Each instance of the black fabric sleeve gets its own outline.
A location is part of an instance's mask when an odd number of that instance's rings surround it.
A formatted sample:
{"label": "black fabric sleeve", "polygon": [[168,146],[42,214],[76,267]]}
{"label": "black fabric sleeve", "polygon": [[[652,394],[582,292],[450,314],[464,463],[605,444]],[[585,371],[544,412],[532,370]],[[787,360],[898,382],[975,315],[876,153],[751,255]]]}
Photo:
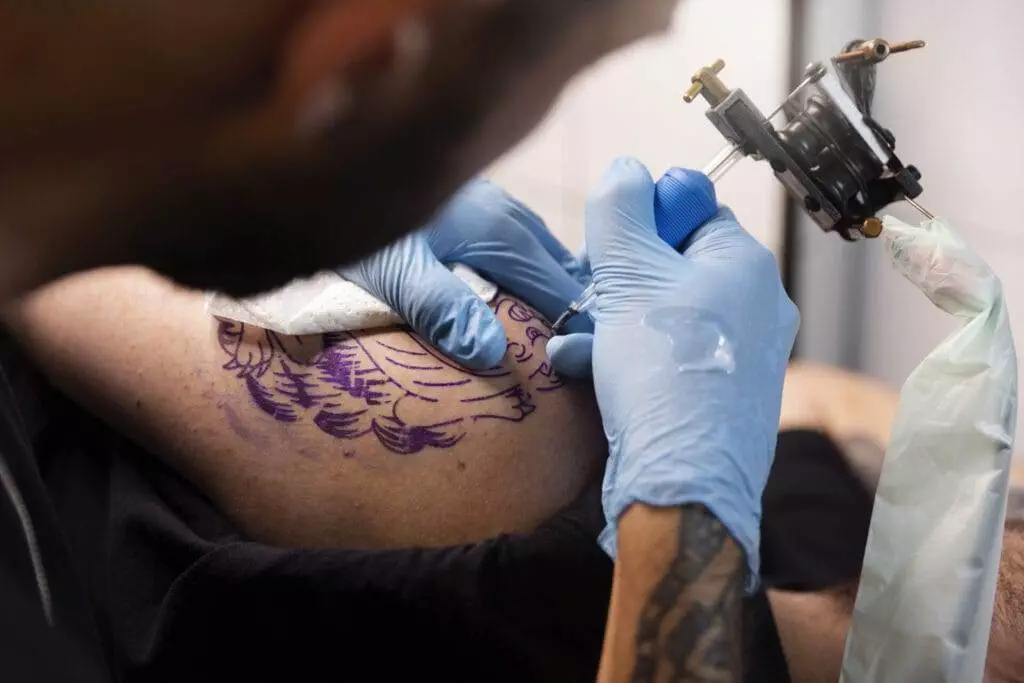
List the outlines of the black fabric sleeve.
{"label": "black fabric sleeve", "polygon": [[594,681],[597,672],[611,586],[612,564],[595,541],[603,522],[597,485],[569,509],[530,535],[502,537],[478,544],[437,550],[284,550],[243,540],[205,497],[155,459],[83,416],[68,416],[55,434],[60,443],[49,443],[48,481],[79,555],[88,559],[90,581],[104,612],[102,621],[121,680],[127,683],[166,681],[351,681],[355,680],[534,681]]}
{"label": "black fabric sleeve", "polygon": [[[0,563],[0,659],[0,680],[22,683],[100,683],[109,682],[104,668],[90,650],[94,643],[51,626],[46,622],[35,594],[25,589],[13,574]],[[9,553],[13,549],[5,544],[3,550]]]}
{"label": "black fabric sleeve", "polygon": [[807,431],[790,431],[779,434],[776,457],[763,498],[761,557],[762,580],[765,587],[807,592],[843,586],[859,578],[873,505],[873,495],[851,470],[838,445],[825,435]]}
{"label": "black fabric sleeve", "polygon": [[609,563],[589,536],[558,524],[529,537],[506,537],[463,548],[382,552],[334,551],[283,551],[245,543],[223,547],[206,555],[179,577],[162,602],[161,628],[146,657],[136,662],[130,680],[226,680],[267,681],[301,680],[594,681],[611,579]]}
{"label": "black fabric sleeve", "polygon": [[82,578],[76,570],[37,465],[31,437],[34,386],[24,372],[25,366],[6,336],[0,331],[0,486],[0,680],[24,682],[42,681],[95,682],[104,680],[107,669],[92,606],[87,597]]}

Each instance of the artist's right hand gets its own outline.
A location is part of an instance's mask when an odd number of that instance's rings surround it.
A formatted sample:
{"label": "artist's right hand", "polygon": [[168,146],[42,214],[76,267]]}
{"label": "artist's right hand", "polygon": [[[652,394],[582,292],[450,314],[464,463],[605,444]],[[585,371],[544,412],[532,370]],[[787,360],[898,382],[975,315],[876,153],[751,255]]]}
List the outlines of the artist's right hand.
{"label": "artist's right hand", "polygon": [[[757,575],[760,503],[774,453],[784,374],[798,325],[798,312],[784,290],[774,256],[739,225],[731,211],[725,209],[692,236],[681,255],[658,237],[654,212],[655,184],[647,169],[634,159],[616,161],[589,203],[586,221],[586,239],[597,290],[596,330],[592,338],[593,379],[611,453],[604,486],[604,507],[610,527],[603,540],[606,550],[615,552],[614,534],[621,514],[635,502],[663,508],[700,503],[722,522],[746,553],[753,577]],[[574,352],[573,365],[580,366],[578,353],[590,344],[590,335],[571,335],[552,339],[548,346],[556,370],[565,366],[565,351]]]}
{"label": "artist's right hand", "polygon": [[[470,267],[552,320],[581,295],[589,272],[585,264],[570,253],[549,231],[540,217],[495,184],[478,179],[460,191],[424,230],[409,236],[354,265],[340,270],[343,275],[392,307],[410,327],[437,348],[472,369],[489,369],[499,364],[508,347],[503,327],[485,302],[445,266],[458,262]],[[575,333],[593,330],[589,317],[579,316],[568,328]]]}

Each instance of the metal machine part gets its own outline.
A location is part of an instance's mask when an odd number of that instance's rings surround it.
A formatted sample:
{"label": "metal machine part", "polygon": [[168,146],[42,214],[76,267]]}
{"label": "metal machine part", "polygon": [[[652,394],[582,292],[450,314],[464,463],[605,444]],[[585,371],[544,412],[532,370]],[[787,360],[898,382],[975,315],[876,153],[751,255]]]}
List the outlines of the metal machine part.
{"label": "metal machine part", "polygon": [[[835,232],[847,240],[880,237],[883,227],[876,214],[897,201],[907,201],[927,219],[935,217],[915,200],[922,192],[921,175],[914,166],[906,165],[895,155],[895,136],[876,121],[871,113],[877,64],[896,54],[925,47],[924,40],[893,44],[881,39],[866,41],[854,40],[828,62],[812,63],[792,93],[769,116],[764,116],[742,89],[730,90],[719,77],[726,65],[722,58],[696,72],[684,98],[689,104],[702,95],[710,107],[706,115],[730,144],[704,168],[704,172],[715,184],[744,157],[767,161],[778,179],[824,231]],[[553,331],[560,334],[568,320],[587,310],[596,300],[596,289],[593,285],[556,320]],[[786,119],[778,128],[773,122],[782,114]]]}
{"label": "metal machine part", "polygon": [[[767,161],[778,179],[825,232],[836,232],[847,240],[878,237],[882,227],[875,214],[891,204],[903,200],[912,201],[922,193],[921,175],[914,166],[905,164],[895,155],[895,136],[874,119],[871,112],[876,66],[891,55],[923,47],[924,41],[893,44],[879,38],[871,41],[852,40],[839,55],[826,62],[815,62],[807,68],[804,79],[776,110],[766,118],[742,89],[729,89],[719,77],[726,64],[720,59],[696,72],[684,100],[691,102],[701,95],[709,105],[707,117],[731,144],[705,171],[716,180],[743,156]],[[782,113],[786,120],[777,127],[773,122]]]}

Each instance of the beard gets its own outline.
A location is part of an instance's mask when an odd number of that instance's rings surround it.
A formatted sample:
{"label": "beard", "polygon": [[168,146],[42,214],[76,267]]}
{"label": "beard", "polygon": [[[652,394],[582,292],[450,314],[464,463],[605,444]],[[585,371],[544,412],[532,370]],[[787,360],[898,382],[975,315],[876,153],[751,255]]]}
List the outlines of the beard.
{"label": "beard", "polygon": [[[40,280],[89,267],[127,262],[148,266],[187,286],[242,296],[274,288],[293,278],[354,261],[423,225],[463,183],[529,132],[545,114],[570,78],[586,65],[615,48],[666,27],[677,0],[522,0],[486,3],[481,0],[471,12],[452,2],[434,2],[425,19],[430,29],[430,47],[411,70],[395,73],[392,40],[344,69],[349,105],[304,135],[297,135],[294,118],[282,117],[265,104],[276,96],[250,87],[251,105],[244,116],[225,116],[215,134],[139,129],[138,144],[103,145],[110,173],[105,185],[120,188],[110,201],[96,202],[64,222],[77,234]],[[102,176],[102,162],[83,165],[82,178]],[[84,185],[72,177],[71,188]]]}

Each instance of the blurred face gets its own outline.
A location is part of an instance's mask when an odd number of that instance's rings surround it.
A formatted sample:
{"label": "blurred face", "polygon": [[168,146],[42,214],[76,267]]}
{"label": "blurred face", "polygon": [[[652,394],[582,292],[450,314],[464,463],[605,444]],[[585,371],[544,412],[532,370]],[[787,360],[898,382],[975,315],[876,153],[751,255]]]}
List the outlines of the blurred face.
{"label": "blurred face", "polygon": [[140,261],[193,286],[218,287],[236,294],[271,287],[295,275],[355,259],[421,224],[466,179],[531,130],[572,74],[608,51],[666,27],[678,0],[255,0],[242,3],[154,0],[144,3],[64,2],[60,12],[20,0],[0,0],[0,21],[6,36],[0,47],[0,259],[0,294],[9,295],[71,270],[109,263]]}

